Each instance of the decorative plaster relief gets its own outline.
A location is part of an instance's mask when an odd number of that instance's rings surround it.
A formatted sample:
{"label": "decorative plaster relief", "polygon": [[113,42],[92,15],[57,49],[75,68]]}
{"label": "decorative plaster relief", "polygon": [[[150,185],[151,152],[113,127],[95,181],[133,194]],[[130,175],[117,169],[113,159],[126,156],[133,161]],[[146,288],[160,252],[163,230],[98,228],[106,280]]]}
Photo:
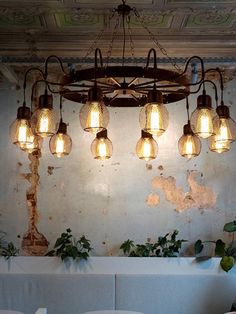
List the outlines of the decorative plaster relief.
{"label": "decorative plaster relief", "polygon": [[[199,176],[199,172],[195,171],[187,171],[187,180],[189,191],[185,192],[183,188],[176,185],[176,180],[173,176],[165,177],[162,176],[158,177],[154,177],[152,181],[152,189],[158,189],[163,190],[167,201],[176,206],[175,209],[178,213],[192,208],[205,209],[210,208],[214,208],[217,199],[217,195],[211,188],[198,183],[196,178]],[[154,206],[159,204],[158,195],[151,193],[147,199],[147,204],[150,206]]]}

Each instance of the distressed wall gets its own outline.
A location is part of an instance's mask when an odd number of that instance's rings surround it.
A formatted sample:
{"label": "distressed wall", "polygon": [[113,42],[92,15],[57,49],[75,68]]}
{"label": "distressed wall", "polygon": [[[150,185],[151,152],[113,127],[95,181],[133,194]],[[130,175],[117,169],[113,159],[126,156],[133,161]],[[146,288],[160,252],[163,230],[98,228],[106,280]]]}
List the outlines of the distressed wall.
{"label": "distressed wall", "polygon": [[[81,105],[67,101],[64,104],[64,120],[70,124],[68,129],[73,141],[72,153],[66,159],[57,160],[49,153],[48,140],[44,141],[39,167],[38,208],[38,229],[52,245],[59,234],[70,226],[75,235],[85,234],[92,241],[93,255],[118,255],[120,243],[129,238],[139,241],[144,241],[177,228],[180,232],[180,237],[188,239],[191,243],[200,237],[204,239],[216,239],[222,236],[222,228],[225,222],[235,219],[236,207],[236,144],[232,144],[231,152],[221,155],[209,152],[206,142],[202,141],[202,151],[200,157],[187,161],[179,155],[177,147],[178,138],[182,135],[182,126],[187,121],[184,102],[168,106],[170,117],[170,125],[165,134],[158,140],[159,152],[157,159],[147,163],[139,160],[135,154],[135,146],[140,135],[138,119],[139,109],[133,108],[122,109],[110,108],[109,136],[113,143],[114,151],[113,157],[104,163],[93,159],[90,152],[90,143],[94,137],[82,131],[79,121],[79,112]],[[28,229],[29,219],[25,193],[30,186],[24,175],[29,172],[29,157],[9,142],[9,125],[15,118],[17,108],[22,101],[22,92],[13,90],[6,82],[0,86],[0,106],[1,110],[0,121],[0,147],[1,151],[0,164],[0,230],[7,232],[7,239],[21,245],[23,237]],[[225,94],[225,104],[232,104],[232,115],[236,120],[236,93],[234,80],[227,84]],[[196,103],[196,97],[192,97],[190,103],[192,111]],[[55,106],[60,106],[55,100]]]}

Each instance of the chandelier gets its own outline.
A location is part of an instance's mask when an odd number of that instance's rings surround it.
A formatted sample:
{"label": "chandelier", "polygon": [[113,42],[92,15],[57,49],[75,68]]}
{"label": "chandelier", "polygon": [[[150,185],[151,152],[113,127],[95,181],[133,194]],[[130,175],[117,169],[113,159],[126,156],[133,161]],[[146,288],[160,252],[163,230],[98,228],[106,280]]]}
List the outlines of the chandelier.
{"label": "chandelier", "polygon": [[[94,134],[95,138],[92,142],[91,149],[94,158],[104,160],[111,157],[113,148],[112,143],[108,137],[109,114],[108,107],[141,107],[139,119],[141,136],[136,145],[136,153],[139,158],[147,161],[156,158],[158,149],[156,139],[166,131],[169,122],[168,105],[185,99],[186,103],[187,122],[183,127],[183,134],[179,140],[178,145],[179,152],[183,157],[190,159],[199,155],[201,150],[201,139],[208,139],[209,149],[214,152],[221,153],[229,151],[231,144],[236,138],[236,123],[230,116],[229,107],[224,104],[224,90],[222,73],[219,68],[211,68],[206,70],[203,59],[198,56],[192,56],[187,60],[183,70],[175,64],[147,26],[144,19],[136,9],[129,6],[122,0],[122,4],[112,11],[111,18],[117,17],[106,59],[105,66],[101,50],[95,47],[96,39],[89,51],[95,50],[94,61],[94,66],[84,69],[65,71],[62,60],[54,55],[49,56],[45,62],[44,70],[36,67],[29,68],[25,73],[23,90],[24,94],[23,105],[17,109],[17,117],[10,127],[10,133],[12,142],[25,152],[32,153],[40,149],[43,138],[50,137],[49,145],[51,153],[56,157],[60,158],[70,154],[72,147],[72,141],[67,131],[67,124],[63,121],[62,110],[62,98],[83,104],[79,116],[81,125],[84,131]],[[168,60],[172,66],[173,70],[158,67],[156,51],[153,47],[148,52],[145,66],[140,66],[127,64],[125,57],[128,36],[132,52],[134,46],[131,35],[130,18],[132,14],[134,15],[161,52]],[[45,84],[45,93],[40,96],[35,110],[31,107],[26,106],[26,85],[28,73],[34,71],[38,72],[41,77],[32,84],[32,96],[38,83]],[[121,65],[109,65],[109,61],[112,51],[114,38],[120,24],[123,32],[122,60]],[[53,58],[57,60],[63,73],[61,81],[54,81],[49,79],[48,70],[48,63]],[[187,73],[192,61],[199,63],[200,72],[193,83]],[[197,98],[197,107],[190,116],[188,95],[200,93]],[[60,118],[58,118],[53,106],[53,94],[60,94]],[[219,92],[216,84],[205,76],[210,72],[215,72],[219,78],[220,100],[218,96]],[[206,85],[212,85],[215,96],[215,110],[212,105],[212,100],[206,91]]]}

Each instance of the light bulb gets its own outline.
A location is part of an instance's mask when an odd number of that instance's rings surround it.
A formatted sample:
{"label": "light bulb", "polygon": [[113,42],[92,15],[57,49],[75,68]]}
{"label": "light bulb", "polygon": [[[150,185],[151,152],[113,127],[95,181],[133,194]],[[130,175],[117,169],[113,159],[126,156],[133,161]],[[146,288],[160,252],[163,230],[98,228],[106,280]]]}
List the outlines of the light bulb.
{"label": "light bulb", "polygon": [[195,113],[197,115],[194,129],[194,133],[203,138],[207,138],[213,135],[213,120],[212,122],[213,115],[211,110],[207,109],[203,108],[205,109],[196,109],[192,116],[194,117]]}
{"label": "light bulb", "polygon": [[88,100],[86,104],[82,106],[79,116],[80,116],[80,121],[81,125],[84,130],[85,131],[96,134],[97,133],[101,131],[106,129],[109,121],[109,113],[107,109],[102,100],[102,92],[101,88],[97,87],[96,82],[94,86],[94,87],[91,88],[88,93]]}
{"label": "light bulb", "polygon": [[230,150],[230,142],[228,141],[223,141],[225,142],[219,141],[218,140],[218,136],[217,134],[210,137],[209,140],[208,144],[211,151],[221,154],[221,153],[226,152]]}
{"label": "light bulb", "polygon": [[105,105],[100,101],[101,102],[95,101],[91,101],[93,102],[87,102],[81,109],[80,114],[80,118],[81,124],[84,130],[88,132],[95,133],[97,133],[103,130],[107,127],[109,119],[109,113]]}
{"label": "light bulb", "polygon": [[112,144],[112,143],[108,137],[107,136],[107,130],[100,131],[102,132],[97,133],[96,137],[92,143],[91,146],[91,150],[92,154],[95,159],[104,160],[111,158],[113,149]]}
{"label": "light bulb", "polygon": [[142,108],[140,112],[139,119],[141,129],[147,132],[152,134],[158,136],[162,135],[166,130],[168,126],[169,120],[169,114],[166,108],[163,104],[163,98],[161,92],[154,89],[155,90],[149,91],[148,95],[149,103],[148,103]]}
{"label": "light bulb", "polygon": [[235,141],[236,137],[236,124],[234,120],[230,117],[229,107],[224,105],[222,101],[222,103],[220,106],[218,106],[216,110],[218,115],[215,117],[213,121],[214,131],[216,135],[215,140],[216,142],[221,143],[229,142],[230,143]]}
{"label": "light bulb", "polygon": [[61,119],[57,133],[52,136],[49,142],[49,145],[50,151],[55,157],[60,158],[69,155],[71,151],[72,145],[72,141],[70,137],[67,133],[67,126]]}
{"label": "light bulb", "polygon": [[11,124],[10,129],[10,136],[13,144],[14,144],[20,147],[20,148],[27,144],[32,144],[33,142],[33,134],[31,129],[30,118],[30,109],[24,105],[23,106],[18,108],[17,115],[17,119]]}
{"label": "light bulb", "polygon": [[211,102],[211,98],[208,94],[207,96],[204,90],[202,95],[198,96],[197,103],[197,107],[192,114],[190,119],[191,123],[191,128],[194,133],[202,138],[207,138],[213,135],[214,134],[213,123],[213,118],[215,114],[215,112],[212,108]]}
{"label": "light bulb", "polygon": [[39,108],[34,112],[31,120],[32,122],[32,126],[34,130],[34,133],[42,137],[43,138],[51,136],[56,133],[56,126],[58,119],[57,120],[57,115],[52,105],[52,96],[47,94],[45,91],[45,94],[40,96],[39,101]]}
{"label": "light bulb", "polygon": [[148,161],[156,158],[158,147],[157,143],[153,138],[151,134],[146,132],[142,130],[142,134],[141,137],[137,143],[136,148],[136,153],[139,158],[140,159],[144,159],[142,160]]}
{"label": "light bulb", "polygon": [[184,130],[183,133],[184,133],[179,140],[178,145],[179,151],[181,155],[182,156],[188,159],[190,159],[199,155],[201,150],[201,144],[200,140],[193,132],[191,128],[190,123],[189,123],[184,126]]}
{"label": "light bulb", "polygon": [[33,153],[33,152],[38,150],[41,149],[42,144],[42,140],[43,141],[41,137],[36,135],[32,135],[32,141],[33,141],[32,143],[28,143],[24,145],[21,146],[21,149],[26,152],[29,153]]}

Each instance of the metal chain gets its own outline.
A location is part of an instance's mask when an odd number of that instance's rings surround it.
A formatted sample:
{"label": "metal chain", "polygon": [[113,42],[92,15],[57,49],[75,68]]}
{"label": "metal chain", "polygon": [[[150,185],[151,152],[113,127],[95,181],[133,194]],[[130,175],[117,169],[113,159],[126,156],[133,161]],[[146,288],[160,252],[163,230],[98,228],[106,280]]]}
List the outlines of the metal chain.
{"label": "metal chain", "polygon": [[129,36],[130,46],[130,50],[133,61],[134,62],[135,57],[134,48],[134,44],[132,36],[132,30],[130,26],[130,16],[127,17],[128,30]]}
{"label": "metal chain", "polygon": [[154,42],[162,54],[171,62],[172,66],[176,69],[178,73],[182,72],[182,70],[176,63],[168,54],[166,49],[160,44],[156,37],[150,30],[146,24],[144,20],[144,17],[141,17],[139,13],[136,8],[133,8],[135,15],[138,19],[142,26],[148,33],[153,42]]}
{"label": "metal chain", "polygon": [[118,26],[119,26],[120,19],[119,15],[116,19],[116,21],[115,25],[113,29],[112,36],[109,46],[109,47],[107,51],[106,63],[106,67],[107,67],[112,53],[114,40],[117,33]]}
{"label": "metal chain", "polygon": [[[107,26],[107,24],[104,24],[104,26],[98,34],[95,39],[90,46],[87,51],[84,57],[85,60],[95,49],[97,45],[97,43],[101,38],[104,33]],[[108,21],[110,24],[110,20],[114,17],[115,12],[113,10],[109,17]]]}

